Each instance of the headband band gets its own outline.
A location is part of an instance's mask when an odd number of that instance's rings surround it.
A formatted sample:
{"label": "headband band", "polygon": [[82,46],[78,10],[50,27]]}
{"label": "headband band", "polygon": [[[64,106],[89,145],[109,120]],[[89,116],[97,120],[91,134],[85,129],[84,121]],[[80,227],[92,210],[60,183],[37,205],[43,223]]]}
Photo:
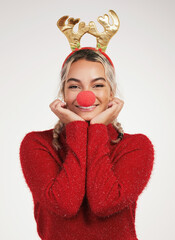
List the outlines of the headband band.
{"label": "headband band", "polygon": [[65,63],[70,56],[74,54],[72,53],[76,53],[74,52],[84,49],[90,49],[96,51],[100,51],[108,60],[113,67],[114,69],[114,65],[112,61],[108,55],[104,52],[100,49],[102,48],[98,49],[91,47],[85,47],[78,49],[78,48],[73,51],[67,56],[62,65],[62,69],[63,68]]}

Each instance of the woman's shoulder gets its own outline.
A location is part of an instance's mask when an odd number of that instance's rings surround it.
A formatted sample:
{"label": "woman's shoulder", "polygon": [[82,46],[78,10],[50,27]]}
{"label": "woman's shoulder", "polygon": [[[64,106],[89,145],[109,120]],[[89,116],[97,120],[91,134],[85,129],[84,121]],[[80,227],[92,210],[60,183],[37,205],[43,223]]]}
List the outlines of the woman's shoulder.
{"label": "woman's shoulder", "polygon": [[155,153],[154,146],[148,135],[141,133],[137,133],[133,134],[129,133],[124,133],[122,140],[116,145],[114,149],[116,156],[118,156],[118,160],[119,159],[124,156],[131,156],[131,155],[135,156],[139,157],[137,156],[143,157],[143,155],[146,162],[148,158],[152,164],[154,160],[154,155]]}
{"label": "woman's shoulder", "polygon": [[130,140],[145,140],[150,141],[150,136],[149,138],[148,134],[140,133],[130,133],[126,132],[125,134],[124,132],[123,138]]}
{"label": "woman's shoulder", "polygon": [[53,137],[53,129],[49,129],[45,130],[35,131],[30,131],[24,134],[24,135],[21,141],[21,144],[25,142],[27,143],[34,142],[38,143],[45,142],[45,141],[48,142],[50,140],[51,141]]}
{"label": "woman's shoulder", "polygon": [[128,144],[132,146],[134,145],[135,146],[141,147],[152,148],[154,147],[153,144],[151,137],[146,134],[142,133],[133,133],[135,134],[128,133],[124,133],[123,138],[121,142],[122,144],[122,141],[124,145],[128,145]]}
{"label": "woman's shoulder", "polygon": [[53,128],[51,129],[42,130],[38,131],[40,130],[36,131],[30,131],[25,134],[25,136],[30,135],[38,136],[36,135],[41,136],[47,136],[51,134],[52,134],[53,130]]}

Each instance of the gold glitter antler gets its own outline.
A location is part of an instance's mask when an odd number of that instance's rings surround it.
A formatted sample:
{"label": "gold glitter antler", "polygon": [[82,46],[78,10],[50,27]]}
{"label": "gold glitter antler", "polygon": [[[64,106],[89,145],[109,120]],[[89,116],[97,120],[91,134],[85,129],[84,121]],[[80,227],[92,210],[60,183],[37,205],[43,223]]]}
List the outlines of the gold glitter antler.
{"label": "gold glitter antler", "polygon": [[[76,48],[80,48],[80,40],[83,35],[89,30],[89,26],[86,26],[84,22],[80,22],[78,27],[78,31],[76,34],[73,30],[73,28],[80,20],[79,18],[75,19],[73,18],[67,18],[70,16],[63,16],[57,21],[57,25],[60,30],[64,33],[68,40],[72,51],[76,50],[74,49]],[[65,21],[68,19],[68,23],[69,24],[65,25]]]}
{"label": "gold glitter antler", "polygon": [[101,15],[98,19],[97,19],[100,24],[104,27],[104,32],[100,33],[97,29],[94,22],[92,20],[89,24],[89,29],[88,33],[96,37],[97,41],[97,49],[101,48],[104,53],[110,40],[113,36],[118,30],[120,25],[120,23],[119,19],[117,15],[113,10],[109,10],[109,13],[113,21],[113,23],[111,26],[109,22],[109,17],[106,13],[103,18]]}

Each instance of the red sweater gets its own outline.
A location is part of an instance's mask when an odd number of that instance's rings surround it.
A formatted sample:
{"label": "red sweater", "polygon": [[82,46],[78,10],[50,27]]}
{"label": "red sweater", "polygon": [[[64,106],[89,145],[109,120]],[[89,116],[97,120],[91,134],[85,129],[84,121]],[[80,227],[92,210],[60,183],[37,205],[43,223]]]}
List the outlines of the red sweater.
{"label": "red sweater", "polygon": [[118,133],[112,124],[107,125],[101,124],[93,124],[88,126],[88,123],[84,121],[75,121],[69,123],[65,126],[60,134],[59,142],[62,147],[58,152],[52,147],[52,137],[53,129],[42,131],[33,131],[26,134],[21,143],[20,148],[20,158],[23,174],[32,194],[34,203],[34,215],[37,225],[37,230],[39,235],[42,240],[137,240],[135,228],[135,215],[136,205],[138,197],[146,186],[149,180],[153,166],[154,156],[154,148],[151,142],[147,136],[143,134],[130,134],[124,133],[123,139],[117,144],[110,143],[110,139],[117,139]]}

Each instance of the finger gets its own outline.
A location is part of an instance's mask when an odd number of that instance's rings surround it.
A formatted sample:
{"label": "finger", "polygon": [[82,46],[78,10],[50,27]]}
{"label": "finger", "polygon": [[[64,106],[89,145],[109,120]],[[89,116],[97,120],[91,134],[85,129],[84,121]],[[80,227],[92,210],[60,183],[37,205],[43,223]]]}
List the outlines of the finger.
{"label": "finger", "polygon": [[120,104],[121,103],[117,100],[112,100],[109,104],[110,106],[114,106],[115,104],[115,106]]}
{"label": "finger", "polygon": [[107,109],[112,109],[110,110],[116,112],[116,110],[119,111],[121,110],[123,106],[123,102],[117,101],[118,102],[114,101],[112,102],[112,106]]}
{"label": "finger", "polygon": [[54,106],[54,109],[60,111],[64,110],[62,109],[64,108],[65,110],[64,106],[65,108],[65,103],[64,103],[60,101],[61,102],[57,102]]}
{"label": "finger", "polygon": [[120,99],[114,99],[113,101],[117,104],[121,106],[125,105],[124,104],[124,101]]}
{"label": "finger", "polygon": [[114,104],[111,102],[110,102],[108,103],[108,107],[110,107]]}
{"label": "finger", "polygon": [[114,97],[113,100],[114,101],[120,102],[124,100],[122,100],[116,97]]}
{"label": "finger", "polygon": [[[57,99],[55,100],[49,105],[51,109],[52,108],[55,109],[58,107],[63,105],[63,102],[61,100]],[[58,106],[58,104],[59,104],[59,105]]]}
{"label": "finger", "polygon": [[58,105],[61,103],[56,103],[55,105],[51,107],[51,111],[55,113],[59,118],[60,114],[63,114],[62,108],[63,109],[61,106]]}
{"label": "finger", "polygon": [[60,100],[58,99],[55,100],[51,103],[50,103],[49,107],[51,108],[55,106],[55,104]]}
{"label": "finger", "polygon": [[62,106],[66,105],[67,104],[61,101],[60,101],[56,103],[56,107],[57,105]]}

